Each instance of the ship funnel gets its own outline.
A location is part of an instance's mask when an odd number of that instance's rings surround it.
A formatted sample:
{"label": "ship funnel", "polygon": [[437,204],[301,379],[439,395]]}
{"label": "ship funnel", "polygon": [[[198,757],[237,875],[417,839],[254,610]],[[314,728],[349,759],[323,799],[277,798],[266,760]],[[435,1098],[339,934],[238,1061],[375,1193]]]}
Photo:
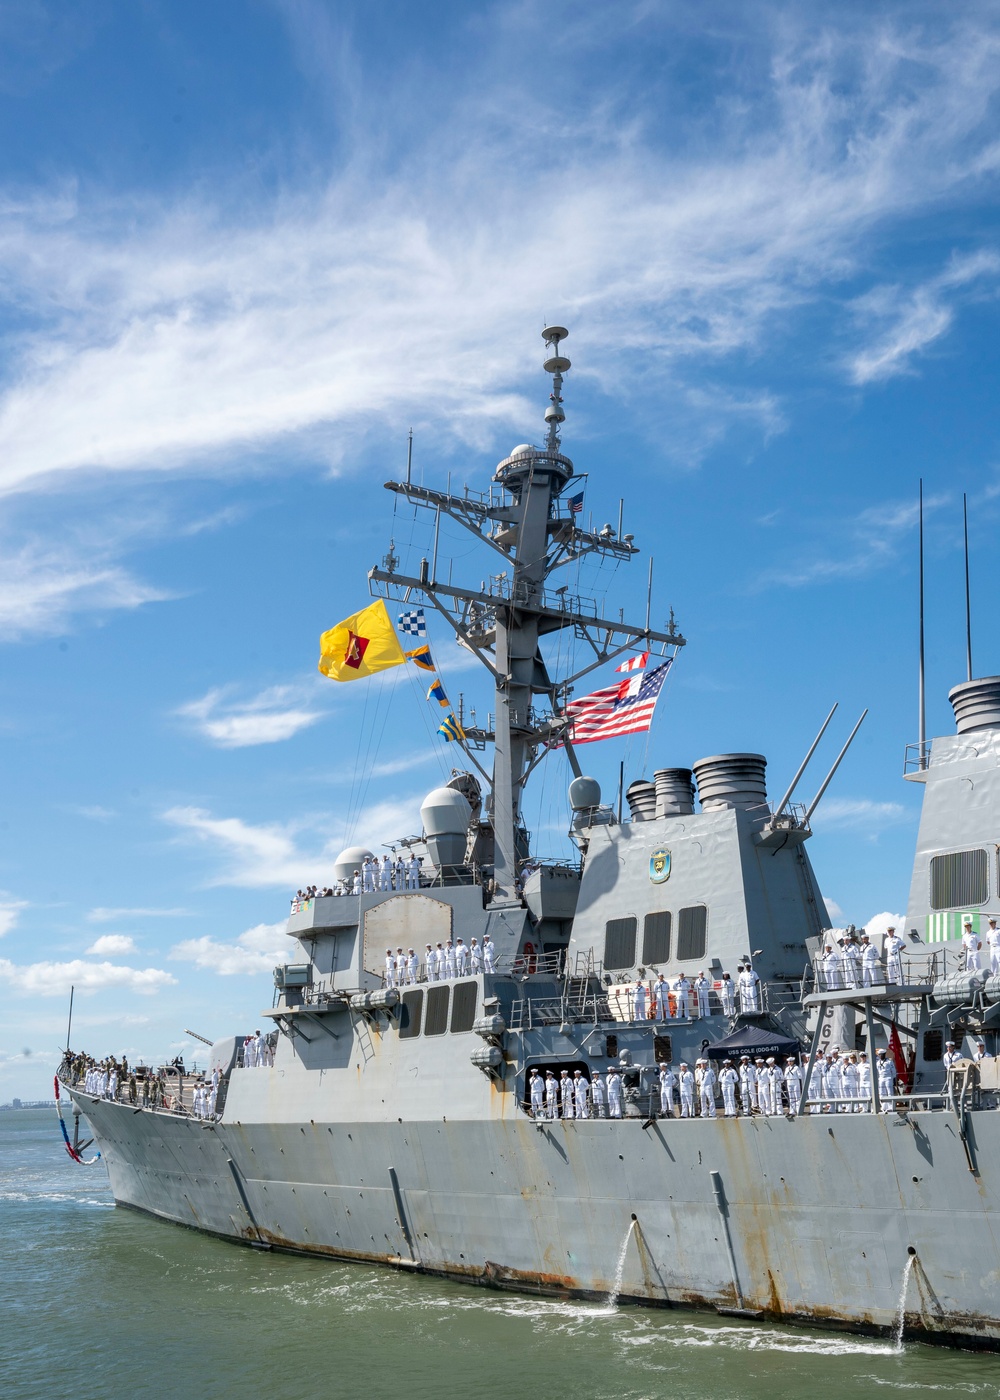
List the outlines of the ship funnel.
{"label": "ship funnel", "polygon": [[753,809],[766,806],[766,759],[763,755],[751,753],[733,753],[704,758],[694,763],[693,768],[703,812],[729,808]]}
{"label": "ship funnel", "polygon": [[437,869],[462,865],[465,855],[468,829],[472,813],[470,802],[461,792],[449,787],[439,787],[429,793],[419,809],[429,857]]}
{"label": "ship funnel", "polygon": [[949,693],[949,698],[954,710],[958,734],[962,734],[976,730],[1000,729],[1000,675],[968,681],[952,688]]}
{"label": "ship funnel", "polygon": [[646,780],[637,780],[630,785],[626,792],[626,796],[629,806],[633,822],[647,821],[655,819],[657,803],[655,784]]}
{"label": "ship funnel", "polygon": [[693,813],[695,792],[691,770],[682,768],[658,770],[654,773],[656,802],[655,813],[657,818],[672,816],[689,815]]}

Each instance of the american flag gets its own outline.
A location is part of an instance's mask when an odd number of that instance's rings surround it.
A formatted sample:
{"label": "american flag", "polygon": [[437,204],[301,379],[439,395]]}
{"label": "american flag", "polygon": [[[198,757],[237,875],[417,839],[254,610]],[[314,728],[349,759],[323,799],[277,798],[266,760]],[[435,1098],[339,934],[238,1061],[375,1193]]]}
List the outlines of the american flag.
{"label": "american flag", "polygon": [[631,657],[615,668],[618,673],[645,669],[651,652],[646,651],[638,655]]}
{"label": "american flag", "polygon": [[674,659],[670,658],[653,670],[616,683],[567,704],[565,713],[571,721],[568,732],[572,743],[580,744],[649,730],[658,698]]}
{"label": "american flag", "polygon": [[584,492],[581,492],[566,499],[566,503],[573,515],[582,513],[584,500]]}

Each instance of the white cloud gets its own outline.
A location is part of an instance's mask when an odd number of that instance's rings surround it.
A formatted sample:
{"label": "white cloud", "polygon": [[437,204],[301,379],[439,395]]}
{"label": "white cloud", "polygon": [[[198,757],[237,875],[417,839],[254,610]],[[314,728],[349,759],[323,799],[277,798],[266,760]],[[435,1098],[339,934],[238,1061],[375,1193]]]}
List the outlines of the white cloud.
{"label": "white cloud", "polygon": [[21,911],[30,906],[28,901],[0,894],[0,939],[16,927]]}
{"label": "white cloud", "polygon": [[831,798],[823,800],[817,810],[817,825],[833,825],[864,828],[873,831],[915,818],[911,810],[896,802],[879,802],[868,799]]}
{"label": "white cloud", "polygon": [[899,936],[904,936],[905,924],[905,915],[884,911],[869,918],[864,925],[864,929],[868,934],[871,941],[881,940],[885,935],[889,926],[894,927]]}
{"label": "white cloud", "polygon": [[912,359],[947,332],[953,324],[957,297],[972,284],[981,284],[986,280],[994,284],[1000,274],[1000,256],[991,250],[981,250],[975,254],[953,259],[943,273],[912,289],[897,286],[876,288],[854,302],[857,319],[876,328],[874,341],[849,357],[849,376],[860,385],[912,371]]}
{"label": "white cloud", "polygon": [[271,924],[259,924],[247,930],[230,943],[217,941],[208,936],[181,941],[170,950],[171,959],[193,962],[197,967],[226,976],[268,972],[287,956],[290,945],[285,933],[285,922]]}
{"label": "white cloud", "polygon": [[178,708],[176,714],[194,725],[198,733],[218,747],[235,748],[278,742],[289,738],[323,718],[323,712],[307,707],[301,688],[286,685],[272,687],[245,701],[229,700],[227,688],[211,689],[202,697]]}
{"label": "white cloud", "polygon": [[830,917],[836,924],[842,921],[844,912],[840,905],[834,900],[824,895],[823,900]]}
{"label": "white cloud", "polygon": [[55,550],[29,544],[11,553],[0,552],[0,640],[15,640],[33,634],[52,635],[66,630],[73,616],[80,612],[132,610],[152,601],[161,601],[170,595],[133,577],[121,564],[110,559],[101,551],[88,557],[69,546]]}
{"label": "white cloud", "polygon": [[88,912],[86,918],[88,922],[97,923],[113,922],[123,918],[129,919],[151,917],[174,917],[189,916],[191,911],[181,908],[121,907],[96,907]]}
{"label": "white cloud", "polygon": [[376,851],[386,842],[420,830],[419,798],[379,802],[363,808],[351,821],[346,835],[313,842],[311,850],[300,848],[299,837],[306,823],[253,825],[237,817],[217,818],[201,807],[175,807],[164,813],[164,819],[187,837],[223,857],[223,869],[209,880],[209,884],[257,888],[281,887],[293,889],[309,883],[321,884],[332,878],[332,864],[338,853],[348,845],[365,844]]}
{"label": "white cloud", "polygon": [[73,807],[69,809],[76,814],[91,820],[105,822],[113,819],[117,814],[111,809],[106,808],[98,804]]}
{"label": "white cloud", "polygon": [[88,993],[110,989],[121,989],[144,995],[152,995],[164,988],[176,984],[176,980],[170,973],[154,968],[136,969],[109,962],[91,963],[79,959],[65,962],[44,961],[26,965],[17,965],[6,959],[0,959],[0,976],[12,987],[29,995],[46,997],[65,996],[72,985],[77,992]]}
{"label": "white cloud", "polygon": [[86,951],[87,955],[111,956],[126,955],[136,951],[134,939],[130,936],[118,934],[109,934],[98,937]]}
{"label": "white cloud", "polygon": [[[756,60],[726,65],[727,88],[678,127],[670,66],[647,93],[611,76],[601,104],[566,99],[576,57],[596,59],[608,35],[591,15],[560,17],[560,48],[568,62],[564,81],[512,55],[551,52],[552,37],[528,6],[501,7],[462,85],[452,82],[446,112],[413,127],[411,93],[378,85],[379,118],[354,110],[349,170],[307,194],[286,193],[250,220],[244,200],[219,187],[182,205],[78,198],[66,190],[8,204],[0,249],[20,315],[5,344],[9,375],[0,403],[0,489],[17,490],[74,471],[191,470],[194,463],[282,441],[335,464],[371,426],[416,421],[476,443],[534,413],[518,391],[533,348],[523,332],[548,307],[571,320],[582,367],[617,390],[627,383],[639,354],[664,385],[677,387],[678,363],[756,350],[766,331],[804,305],[830,296],[875,258],[878,237],[889,224],[980,198],[1000,163],[991,109],[1000,81],[997,38],[987,11],[928,29],[895,32],[882,11],[840,27],[748,19],[743,49]],[[854,356],[859,382],[892,372],[946,328],[944,284],[938,300],[913,294],[881,341]],[[114,573],[77,582],[124,607],[144,586]],[[671,43],[668,17],[658,6],[635,15],[655,43]],[[732,396],[732,411],[779,423],[767,393],[758,401]],[[709,434],[717,431],[719,391],[689,409]],[[395,123],[409,144],[404,161],[384,146]],[[557,227],[523,218],[529,208],[558,210]]]}

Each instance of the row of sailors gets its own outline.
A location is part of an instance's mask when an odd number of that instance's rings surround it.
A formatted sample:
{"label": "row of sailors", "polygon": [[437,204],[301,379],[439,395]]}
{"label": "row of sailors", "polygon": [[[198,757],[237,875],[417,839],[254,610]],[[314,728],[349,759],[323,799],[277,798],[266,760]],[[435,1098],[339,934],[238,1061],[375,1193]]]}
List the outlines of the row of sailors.
{"label": "row of sailors", "polygon": [[701,970],[692,982],[683,972],[672,981],[661,972],[650,984],[639,982],[631,996],[631,1018],[635,1021],[700,1018],[712,1015],[711,993],[715,989],[724,1015],[734,1016],[738,998],[741,1012],[750,1013],[761,1010],[760,978],[750,965],[740,965],[735,982],[728,972],[723,972],[717,985]]}
{"label": "row of sailors", "polygon": [[[964,920],[962,940],[965,957],[965,971],[982,970],[983,941],[973,931],[971,919]],[[991,974],[1000,974],[1000,930],[997,919],[991,917],[988,921],[988,927],[985,936],[986,948]]]}
{"label": "row of sailors", "polygon": [[878,950],[865,931],[856,937],[849,935],[826,943],[818,967],[818,981],[822,990],[834,990],[890,984],[901,985],[903,981],[902,954],[906,945],[896,932],[893,925],[887,929],[883,946],[885,957],[884,972]]}
{"label": "row of sailors", "polygon": [[[484,973],[495,973],[495,948],[490,937],[487,933],[480,944],[475,937],[468,946],[461,938],[426,946],[423,967],[425,979],[430,983]],[[420,980],[421,962],[414,949],[397,949],[395,953],[388,947],[385,959],[385,987],[413,986]]]}
{"label": "row of sailors", "polygon": [[202,1079],[195,1084],[192,1097],[192,1110],[193,1116],[203,1119],[214,1119],[216,1115],[216,1107],[218,1090],[220,1079],[220,1072],[217,1067],[213,1072],[210,1081]]}
{"label": "row of sailors", "polygon": [[248,1036],[243,1042],[242,1051],[242,1064],[244,1068],[269,1067],[274,1064],[274,1047],[268,1037],[262,1037],[260,1031],[256,1030],[252,1036]]}
{"label": "row of sailors", "polygon": [[[726,1058],[717,1074],[709,1058],[699,1058],[692,1066],[683,1061],[676,1072],[668,1062],[659,1067],[660,1116],[675,1118],[675,1093],[678,1097],[680,1118],[717,1117],[717,1096],[721,1092],[724,1117],[796,1115],[801,1102],[804,1072],[796,1056],[788,1057],[784,1066],[774,1057],[752,1059],[745,1054],[737,1067]],[[543,1077],[537,1066],[530,1071],[528,1088],[531,1116],[540,1119],[622,1118],[623,1105],[622,1065],[612,1065],[603,1078],[598,1072],[589,1080],[581,1070],[562,1070],[558,1080],[552,1069]],[[843,1057],[836,1050],[813,1065],[813,1100],[858,1100],[853,1102],[813,1102],[809,1112],[871,1112],[872,1068],[864,1052]],[[875,1066],[882,1112],[889,1112],[896,1085],[896,1067],[884,1048],[877,1052]]]}

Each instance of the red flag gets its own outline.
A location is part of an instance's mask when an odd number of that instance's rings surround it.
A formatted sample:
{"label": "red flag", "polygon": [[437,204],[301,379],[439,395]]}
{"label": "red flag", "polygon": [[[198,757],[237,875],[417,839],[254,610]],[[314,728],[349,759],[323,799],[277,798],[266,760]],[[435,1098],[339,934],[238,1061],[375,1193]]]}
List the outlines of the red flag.
{"label": "red flag", "polygon": [[910,1087],[910,1075],[903,1052],[900,1039],[896,1025],[892,1024],[890,1028],[889,1039],[890,1052],[896,1067],[898,1081],[903,1091],[908,1091]]}

